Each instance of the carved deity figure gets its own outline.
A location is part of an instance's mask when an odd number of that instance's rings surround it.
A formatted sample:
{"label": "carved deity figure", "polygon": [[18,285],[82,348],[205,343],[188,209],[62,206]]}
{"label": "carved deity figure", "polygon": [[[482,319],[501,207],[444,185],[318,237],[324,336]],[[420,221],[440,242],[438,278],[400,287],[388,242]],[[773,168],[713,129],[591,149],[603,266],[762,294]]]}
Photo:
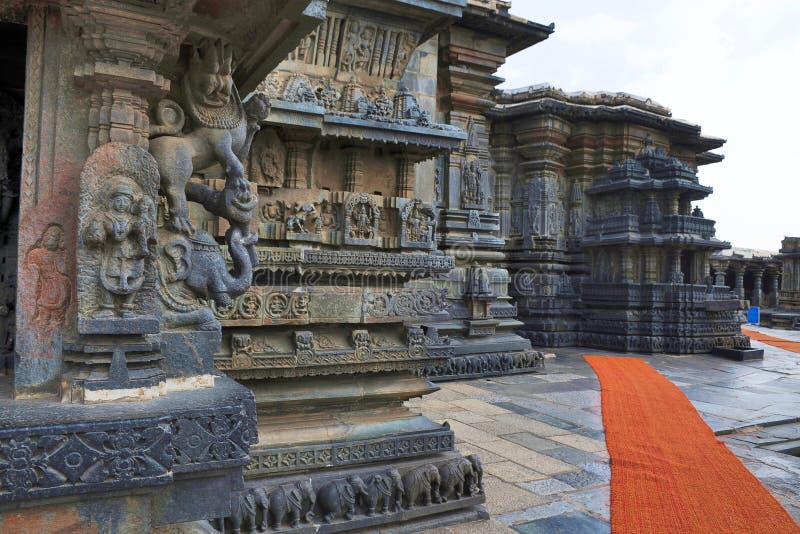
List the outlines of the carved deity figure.
{"label": "carved deity figure", "polygon": [[324,83],[316,89],[316,97],[323,105],[328,110],[334,110],[336,107],[341,97],[341,93],[333,86],[331,80],[327,79]]}
{"label": "carved deity figure", "polygon": [[423,207],[419,200],[415,199],[404,208],[401,216],[404,222],[405,239],[408,241],[427,243],[432,240],[432,231],[434,223],[434,217],[432,211]]}
{"label": "carved deity figure", "polygon": [[368,68],[369,63],[372,53],[372,48],[375,32],[375,28],[367,26],[360,32],[360,39],[357,47],[355,51],[355,65],[356,69],[365,70]]}
{"label": "carved deity figure", "polygon": [[350,72],[354,69],[357,57],[357,50],[359,46],[359,39],[360,27],[358,21],[352,21],[350,24],[349,32],[343,45],[339,67],[342,72]]}
{"label": "carved deity figure", "polygon": [[65,312],[70,303],[72,291],[72,285],[66,271],[66,267],[64,243],[64,232],[60,225],[51,222],[45,229],[41,237],[28,252],[25,261],[25,265],[29,271],[35,274],[36,280],[36,309],[33,320],[45,326],[56,327],[60,326],[63,322]]}
{"label": "carved deity figure", "polygon": [[492,295],[488,273],[487,269],[479,266],[476,262],[467,270],[467,293],[474,296],[490,296]]}
{"label": "carved deity figure", "polygon": [[[100,308],[93,315],[100,318],[119,316],[126,318],[134,317],[135,298],[145,279],[145,258],[149,256],[149,242],[155,239],[156,229],[156,216],[154,203],[133,180],[124,176],[113,176],[107,178],[103,185],[97,204],[101,209],[90,216],[83,228],[84,240],[89,247],[103,250],[100,266]],[[115,303],[119,298],[120,306]]]}
{"label": "carved deity figure", "polygon": [[354,214],[355,222],[356,223],[354,227],[351,231],[352,237],[366,239],[371,239],[373,236],[372,223],[372,219],[369,213],[368,213],[366,205],[362,204],[356,214]]}
{"label": "carved deity figure", "polygon": [[483,190],[481,169],[477,160],[473,160],[464,164],[461,177],[462,185],[462,203],[470,205],[479,204],[483,204],[485,198],[485,194]]}

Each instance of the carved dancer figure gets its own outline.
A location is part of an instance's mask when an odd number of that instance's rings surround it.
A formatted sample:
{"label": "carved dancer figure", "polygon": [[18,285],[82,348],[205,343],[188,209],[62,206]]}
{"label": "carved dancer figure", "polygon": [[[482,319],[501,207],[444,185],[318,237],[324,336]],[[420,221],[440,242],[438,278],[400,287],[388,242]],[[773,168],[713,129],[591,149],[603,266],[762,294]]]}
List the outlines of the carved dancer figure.
{"label": "carved dancer figure", "polygon": [[58,327],[62,324],[65,312],[70,303],[72,291],[72,285],[66,271],[64,243],[64,232],[60,225],[51,222],[45,229],[41,236],[28,253],[25,260],[25,265],[36,277],[36,310],[33,320],[42,324],[54,327]]}
{"label": "carved dancer figure", "polygon": [[93,314],[97,318],[117,316],[116,296],[121,298],[119,315],[124,318],[135,317],[135,298],[144,281],[145,275],[145,258],[149,256],[149,242],[155,239],[156,229],[156,218],[155,207],[151,199],[143,194],[140,186],[126,176],[114,176],[107,179],[101,192],[98,204],[106,209],[93,213],[84,226],[84,240],[90,247],[102,249],[103,253],[100,265],[100,283],[102,299],[99,309]]}

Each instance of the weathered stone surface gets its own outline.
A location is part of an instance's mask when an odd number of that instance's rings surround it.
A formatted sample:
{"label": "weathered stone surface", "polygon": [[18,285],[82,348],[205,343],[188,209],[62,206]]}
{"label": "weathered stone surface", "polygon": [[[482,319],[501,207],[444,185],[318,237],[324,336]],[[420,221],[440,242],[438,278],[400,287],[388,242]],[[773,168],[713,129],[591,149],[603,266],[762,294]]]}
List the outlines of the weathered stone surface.
{"label": "weathered stone surface", "polygon": [[[537,86],[522,90],[503,92],[491,112],[495,151],[504,162],[495,178],[512,191],[505,231],[513,281],[511,294],[518,302],[524,333],[535,345],[556,346],[584,345],[624,351],[710,352],[714,346],[747,347],[747,340],[739,332],[738,298],[726,288],[715,286],[709,275],[711,253],[731,246],[714,238],[714,225],[692,202],[706,197],[712,190],[698,182],[696,167],[720,159],[708,150],[722,146],[723,140],[702,136],[699,127],[669,118],[668,110],[647,100],[620,93],[566,93],[548,86]],[[632,130],[628,137],[610,139],[602,128],[621,124]],[[607,148],[602,155],[593,148],[600,138]],[[555,131],[561,132],[554,142],[539,142]],[[537,169],[527,174],[514,170],[523,168]]]}

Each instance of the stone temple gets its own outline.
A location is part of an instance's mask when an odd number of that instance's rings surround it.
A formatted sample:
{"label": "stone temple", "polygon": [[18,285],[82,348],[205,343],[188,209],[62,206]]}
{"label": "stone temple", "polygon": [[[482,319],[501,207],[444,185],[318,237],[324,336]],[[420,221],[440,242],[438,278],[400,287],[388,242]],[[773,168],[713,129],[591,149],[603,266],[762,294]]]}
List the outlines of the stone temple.
{"label": "stone temple", "polygon": [[[485,517],[481,459],[456,452],[454,431],[408,409],[404,401],[436,391],[435,381],[544,370],[544,352],[577,345],[623,350],[686,353],[750,347],[739,328],[743,294],[711,274],[720,251],[729,248],[695,204],[713,192],[698,181],[697,167],[718,161],[723,139],[709,137],[652,101],[620,93],[566,93],[546,85],[501,92],[496,72],[508,56],[548,38],[555,27],[520,19],[501,0],[238,0],[16,0],[0,5],[0,49],[5,67],[0,75],[0,353],[3,361],[0,415],[0,531],[39,530],[145,532],[189,521],[222,531],[397,532]],[[797,243],[785,243],[784,264],[799,256]]]}

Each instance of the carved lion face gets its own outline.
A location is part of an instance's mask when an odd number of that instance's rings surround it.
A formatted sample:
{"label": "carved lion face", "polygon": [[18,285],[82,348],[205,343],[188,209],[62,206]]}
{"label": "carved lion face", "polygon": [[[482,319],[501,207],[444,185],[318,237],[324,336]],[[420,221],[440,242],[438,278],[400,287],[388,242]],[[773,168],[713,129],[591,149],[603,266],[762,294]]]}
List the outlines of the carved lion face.
{"label": "carved lion face", "polygon": [[227,105],[231,98],[233,82],[231,75],[220,75],[216,73],[206,72],[190,72],[189,78],[194,93],[200,105],[208,107],[217,108]]}
{"label": "carved lion face", "polygon": [[215,108],[223,107],[229,103],[233,91],[232,68],[231,70],[232,53],[230,47],[225,45],[220,41],[213,42],[203,41],[201,45],[192,49],[188,79],[189,84],[197,104],[201,106]]}

